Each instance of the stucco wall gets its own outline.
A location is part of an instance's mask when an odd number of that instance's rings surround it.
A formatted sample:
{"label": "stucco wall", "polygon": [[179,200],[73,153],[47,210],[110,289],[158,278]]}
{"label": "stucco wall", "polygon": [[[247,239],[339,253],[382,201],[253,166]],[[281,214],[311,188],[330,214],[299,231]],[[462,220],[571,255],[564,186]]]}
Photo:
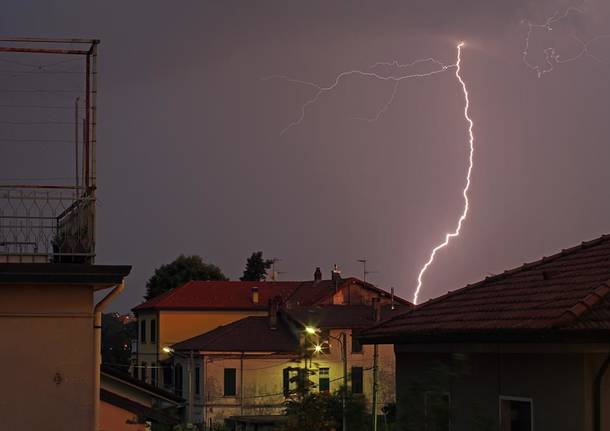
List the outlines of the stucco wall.
{"label": "stucco wall", "polygon": [[93,293],[91,287],[50,285],[46,286],[4,286],[0,287],[0,381],[2,385],[2,394],[0,398],[0,428],[10,430],[29,430],[42,429],[49,431],[90,429],[92,417],[93,393],[93,324],[92,309]]}
{"label": "stucco wall", "polygon": [[[304,367],[304,363],[295,362],[291,357],[277,358],[264,357],[258,358],[248,358],[244,360],[244,406],[242,411],[241,405],[240,376],[241,363],[239,356],[221,355],[204,355],[205,363],[197,362],[202,368],[202,385],[204,394],[194,397],[194,414],[196,422],[200,422],[204,414],[206,422],[222,422],[224,418],[234,415],[280,414],[283,410],[283,369],[287,367]],[[310,379],[317,385],[320,377],[316,371],[320,368],[329,368],[330,392],[338,391],[343,383],[343,367],[340,344],[332,340],[330,354],[324,354],[314,357],[308,367],[317,373]],[[394,363],[395,359],[393,345],[380,345],[379,350],[379,412],[385,404],[394,401]],[[348,373],[352,372],[350,367],[363,367],[363,391],[370,406],[372,396],[373,375],[372,371],[373,359],[373,346],[365,345],[362,353],[351,353],[351,336],[347,335]],[[224,368],[236,368],[236,397],[227,397],[223,396]],[[339,337],[341,330],[332,330],[331,335]],[[187,361],[182,361],[186,377]],[[351,379],[348,375],[348,387],[351,387]],[[185,382],[184,387],[186,392],[189,385]],[[205,415],[203,410],[205,405]]]}
{"label": "stucco wall", "polygon": [[[595,374],[604,358],[604,354],[573,350],[573,351],[541,353],[539,347],[535,353],[519,352],[464,352],[456,354],[439,352],[402,351],[397,347],[396,378],[398,414],[405,425],[407,415],[415,416],[412,409],[422,409],[424,404],[422,392],[442,386],[450,393],[453,418],[453,431],[476,431],[477,423],[488,422],[494,429],[498,429],[499,417],[499,395],[533,399],[534,429],[538,431],[550,430],[579,431],[592,429],[592,385]],[[605,399],[601,404],[607,406],[610,399],[610,378],[604,380]],[[610,431],[610,421],[604,420],[602,430]],[[441,363],[454,365],[448,368],[439,367]]]}
{"label": "stucco wall", "polygon": [[137,416],[133,413],[108,403],[102,401],[100,404],[100,431],[147,431],[145,424],[132,423],[137,421]]}

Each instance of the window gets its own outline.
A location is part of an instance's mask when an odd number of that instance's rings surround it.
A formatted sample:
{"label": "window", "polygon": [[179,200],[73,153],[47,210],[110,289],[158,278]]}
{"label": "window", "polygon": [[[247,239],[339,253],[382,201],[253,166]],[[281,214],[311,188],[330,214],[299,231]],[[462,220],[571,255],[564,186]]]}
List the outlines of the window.
{"label": "window", "polygon": [[140,341],[143,345],[144,344],[146,343],[146,321],[144,320],[143,319],[140,323]]}
{"label": "window", "polygon": [[288,367],[283,369],[283,392],[285,397],[289,397],[293,392],[297,391],[299,383],[299,369],[297,368]]}
{"label": "window", "polygon": [[330,383],[329,368],[320,368],[319,371],[319,392],[324,392],[328,393],[330,390]]}
{"label": "window", "polygon": [[451,431],[451,400],[449,392],[429,391],[425,393],[425,419],[426,429],[437,431]]}
{"label": "window", "polygon": [[175,394],[181,397],[183,392],[183,369],[181,364],[176,364],[174,370],[174,390]]}
{"label": "window", "polygon": [[236,368],[224,368],[224,396],[236,396]]}
{"label": "window", "polygon": [[507,397],[500,396],[500,427],[501,431],[533,431],[533,402],[530,398]]}
{"label": "window", "polygon": [[155,362],[151,363],[151,383],[153,386],[157,386],[157,368]]}
{"label": "window", "polygon": [[195,389],[195,393],[196,395],[200,395],[200,383],[201,377],[200,370],[201,370],[199,366],[198,365],[195,369],[195,385],[194,383]]}
{"label": "window", "polygon": [[156,319],[152,319],[150,322],[150,342],[152,343],[156,343],[156,328],[157,330],[156,323]]}
{"label": "window", "polygon": [[352,331],[352,353],[362,353],[363,351],[363,347],[358,338],[358,333]]}
{"label": "window", "polygon": [[363,394],[363,367],[351,367],[351,385],[353,394]]}
{"label": "window", "polygon": [[162,368],[163,372],[163,386],[167,389],[171,388],[172,386],[173,378],[172,380],[173,375],[171,366],[168,364],[164,364]]}
{"label": "window", "polygon": [[140,380],[144,381],[145,383],[147,380],[147,364],[146,362],[142,362],[141,365]]}

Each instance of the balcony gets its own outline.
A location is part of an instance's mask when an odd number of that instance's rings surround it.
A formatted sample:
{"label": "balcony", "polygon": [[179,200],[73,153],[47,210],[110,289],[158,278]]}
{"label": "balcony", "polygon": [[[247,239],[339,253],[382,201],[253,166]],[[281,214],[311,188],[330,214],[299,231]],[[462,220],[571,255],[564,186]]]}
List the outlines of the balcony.
{"label": "balcony", "polygon": [[96,156],[97,40],[62,39],[8,38],[0,40],[0,90],[2,97],[0,108],[0,140],[2,144],[2,157],[0,161],[0,263],[94,263],[95,252]]}

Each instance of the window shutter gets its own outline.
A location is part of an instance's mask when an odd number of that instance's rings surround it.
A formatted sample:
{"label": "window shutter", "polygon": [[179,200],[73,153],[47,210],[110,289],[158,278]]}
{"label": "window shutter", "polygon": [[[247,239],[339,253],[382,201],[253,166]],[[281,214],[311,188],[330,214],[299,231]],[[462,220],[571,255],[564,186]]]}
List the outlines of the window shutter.
{"label": "window shutter", "polygon": [[283,389],[284,397],[288,397],[290,394],[290,381],[289,368],[284,368],[283,371]]}

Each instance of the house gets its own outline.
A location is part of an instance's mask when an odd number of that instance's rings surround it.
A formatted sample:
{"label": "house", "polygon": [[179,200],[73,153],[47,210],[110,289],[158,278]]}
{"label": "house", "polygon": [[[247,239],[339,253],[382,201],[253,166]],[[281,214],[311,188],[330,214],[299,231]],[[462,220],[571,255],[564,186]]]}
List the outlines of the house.
{"label": "house", "polygon": [[610,236],[606,235],[553,255],[491,277],[422,304],[403,314],[363,332],[363,343],[393,343],[395,347],[397,404],[399,422],[404,429],[426,429],[464,431],[476,429],[497,429],[505,431],[560,430],[610,430],[610,377],[607,371],[610,363]]}
{"label": "house", "polygon": [[[124,280],[131,267],[81,264],[43,263],[0,263],[0,378],[4,394],[0,399],[0,428],[10,430],[97,430],[97,418],[99,414],[99,379],[101,310],[124,286]],[[105,294],[104,298],[95,305],[94,294]]]}
{"label": "house", "polygon": [[[371,304],[372,298],[380,297],[384,303],[392,302],[392,295],[368,283],[363,282],[355,278],[341,278],[339,270],[335,268],[331,273],[331,279],[322,279],[321,270],[317,267],[312,281],[271,281],[253,282],[231,281],[192,281],[138,305],[133,310],[139,325],[138,338],[133,361],[138,366],[132,367],[138,378],[155,385],[160,385],[167,388],[171,388],[171,369],[166,369],[161,373],[157,372],[169,356],[164,348],[214,329],[250,316],[267,316],[269,300],[279,298],[286,308],[327,304]],[[405,304],[399,297],[396,301]]]}
{"label": "house", "polygon": [[[361,304],[352,305],[327,303],[323,305],[282,307],[279,299],[271,302],[266,316],[250,316],[214,329],[171,346],[174,372],[174,389],[187,399],[189,422],[212,424],[225,422],[235,429],[245,428],[247,424],[257,429],[269,429],[269,424],[281,421],[286,399],[296,388],[298,375],[305,369],[310,370],[316,391],[337,392],[345,382],[352,393],[363,394],[370,403],[372,399],[374,351],[379,351],[377,364],[379,372],[378,411],[386,404],[393,401],[394,355],[392,345],[362,346],[355,335],[361,330],[376,324],[376,314],[385,313],[388,317],[403,311],[411,305],[398,297],[393,306],[389,299],[383,308],[378,301],[372,301],[376,306]],[[355,296],[357,289],[352,286]]]}
{"label": "house", "polygon": [[102,365],[101,371],[100,404],[100,431],[144,431],[151,428],[155,429],[156,425],[169,429],[182,422],[184,400],[173,393],[156,388],[139,380],[124,372]]}

